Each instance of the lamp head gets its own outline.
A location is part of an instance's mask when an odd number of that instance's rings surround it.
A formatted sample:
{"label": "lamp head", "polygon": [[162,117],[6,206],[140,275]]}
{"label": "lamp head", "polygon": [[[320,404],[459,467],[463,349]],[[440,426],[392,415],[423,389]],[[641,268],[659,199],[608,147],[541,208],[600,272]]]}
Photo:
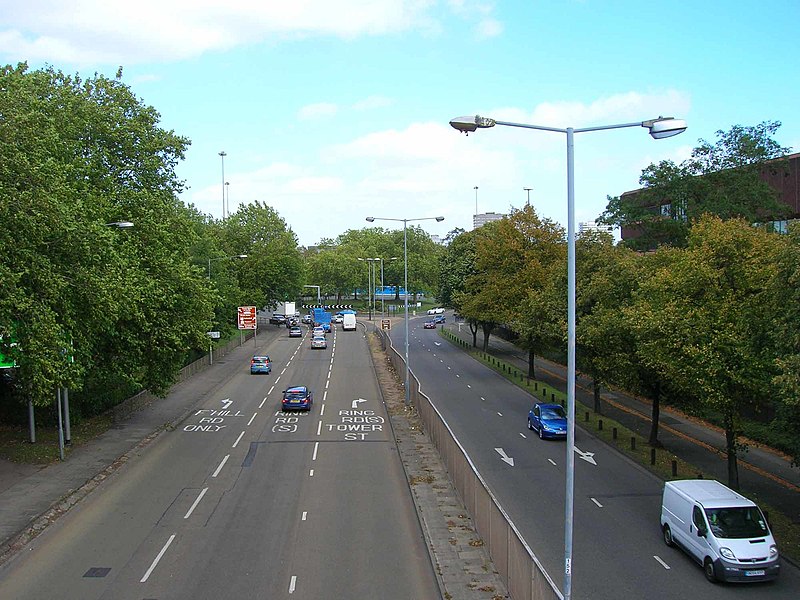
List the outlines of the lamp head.
{"label": "lamp head", "polygon": [[661,117],[643,122],[642,126],[648,128],[651,136],[655,139],[662,139],[674,136],[683,133],[687,128],[686,120],[676,119],[672,117]]}
{"label": "lamp head", "polygon": [[486,128],[493,127],[496,123],[494,119],[493,119],[477,115],[473,116],[464,116],[455,118],[450,121],[450,125],[454,128],[468,135],[468,133],[476,131],[477,128]]}
{"label": "lamp head", "polygon": [[444,220],[444,217],[442,216],[438,216],[434,219],[438,222],[440,222]]}
{"label": "lamp head", "polygon": [[374,217],[366,217],[366,221],[370,222],[374,222]]}
{"label": "lamp head", "polygon": [[127,221],[120,221],[107,223],[104,225],[111,227],[122,229],[125,229],[134,227],[134,223]]}

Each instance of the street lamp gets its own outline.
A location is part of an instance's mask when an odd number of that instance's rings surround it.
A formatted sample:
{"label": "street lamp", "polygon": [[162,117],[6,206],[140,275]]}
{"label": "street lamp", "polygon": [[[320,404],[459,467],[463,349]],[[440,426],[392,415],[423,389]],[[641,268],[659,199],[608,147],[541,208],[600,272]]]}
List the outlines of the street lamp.
{"label": "street lamp", "polygon": [[527,197],[526,206],[529,206],[530,202],[530,193],[532,190],[532,188],[530,188],[524,187],[523,190],[527,192]]}
{"label": "street lamp", "polygon": [[407,247],[407,223],[416,221],[433,220],[440,222],[444,220],[443,216],[432,217],[409,219],[365,217],[368,222],[373,222],[377,220],[403,222],[404,232],[404,314],[405,340],[405,362],[406,368],[404,389],[405,391],[405,406],[410,405],[410,377],[409,354],[409,327],[408,304],[408,270]]}
{"label": "street lamp", "polygon": [[105,226],[110,227],[121,229],[125,229],[134,227],[134,223],[127,221],[118,221],[116,222],[105,223]]}
{"label": "street lamp", "polygon": [[224,260],[229,259],[243,259],[249,256],[246,254],[238,254],[236,255],[227,256],[212,258],[208,258],[208,278],[211,279],[211,265],[212,261]]}
{"label": "street lamp", "polygon": [[229,215],[230,212],[229,207],[229,189],[230,183],[226,181],[224,185],[225,187],[225,212]]}
{"label": "street lamp", "polygon": [[528,124],[498,121],[478,115],[454,118],[449,122],[452,127],[467,134],[481,128],[488,128],[498,125],[563,133],[567,136],[567,192],[568,214],[568,323],[567,418],[568,429],[566,455],[567,462],[565,524],[564,600],[570,600],[572,583],[572,548],[573,526],[574,454],[575,391],[575,372],[576,368],[575,345],[576,324],[575,319],[575,243],[574,206],[574,134],[588,132],[631,127],[646,127],[653,139],[661,139],[677,135],[686,130],[687,125],[684,120],[667,117],[660,117],[646,121],[584,128],[557,128]]}
{"label": "street lamp", "polygon": [[225,151],[221,151],[217,154],[221,157],[222,181],[222,220],[225,220],[226,216],[225,193],[225,185],[224,162],[224,157],[227,155]]}
{"label": "street lamp", "polygon": [[[381,280],[381,299],[382,315],[386,316],[385,315],[384,296],[385,296],[384,281],[384,269],[383,264],[385,258],[379,257],[374,260],[380,260]],[[393,261],[398,259],[398,257],[392,257],[385,260]]]}

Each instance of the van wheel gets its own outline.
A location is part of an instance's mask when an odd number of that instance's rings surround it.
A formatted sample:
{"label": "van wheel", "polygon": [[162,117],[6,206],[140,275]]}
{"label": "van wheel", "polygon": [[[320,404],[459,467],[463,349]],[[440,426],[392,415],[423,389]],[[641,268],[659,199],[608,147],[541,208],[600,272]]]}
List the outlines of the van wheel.
{"label": "van wheel", "polygon": [[671,528],[667,525],[663,525],[663,537],[665,544],[669,547],[674,547],[674,541],[671,534]]}
{"label": "van wheel", "polygon": [[704,562],[704,573],[707,580],[712,583],[717,583],[717,578],[715,572],[713,561],[707,557]]}

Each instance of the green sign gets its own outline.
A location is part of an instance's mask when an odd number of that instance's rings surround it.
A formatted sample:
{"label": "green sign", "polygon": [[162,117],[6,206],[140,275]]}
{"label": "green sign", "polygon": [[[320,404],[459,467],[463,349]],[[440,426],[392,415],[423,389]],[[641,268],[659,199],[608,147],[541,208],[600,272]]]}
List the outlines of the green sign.
{"label": "green sign", "polygon": [[[10,368],[14,368],[18,365],[9,357],[6,357],[0,350],[0,369]],[[13,340],[11,343],[12,346],[17,345]],[[2,337],[0,337],[0,341],[2,341]]]}

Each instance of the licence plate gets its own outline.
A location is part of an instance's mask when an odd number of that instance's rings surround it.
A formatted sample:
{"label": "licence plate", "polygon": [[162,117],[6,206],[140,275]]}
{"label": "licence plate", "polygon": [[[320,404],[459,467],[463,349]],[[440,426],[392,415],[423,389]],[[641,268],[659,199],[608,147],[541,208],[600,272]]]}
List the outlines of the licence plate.
{"label": "licence plate", "polygon": [[751,577],[758,576],[764,576],[765,574],[765,570],[749,570],[745,571],[745,576]]}

